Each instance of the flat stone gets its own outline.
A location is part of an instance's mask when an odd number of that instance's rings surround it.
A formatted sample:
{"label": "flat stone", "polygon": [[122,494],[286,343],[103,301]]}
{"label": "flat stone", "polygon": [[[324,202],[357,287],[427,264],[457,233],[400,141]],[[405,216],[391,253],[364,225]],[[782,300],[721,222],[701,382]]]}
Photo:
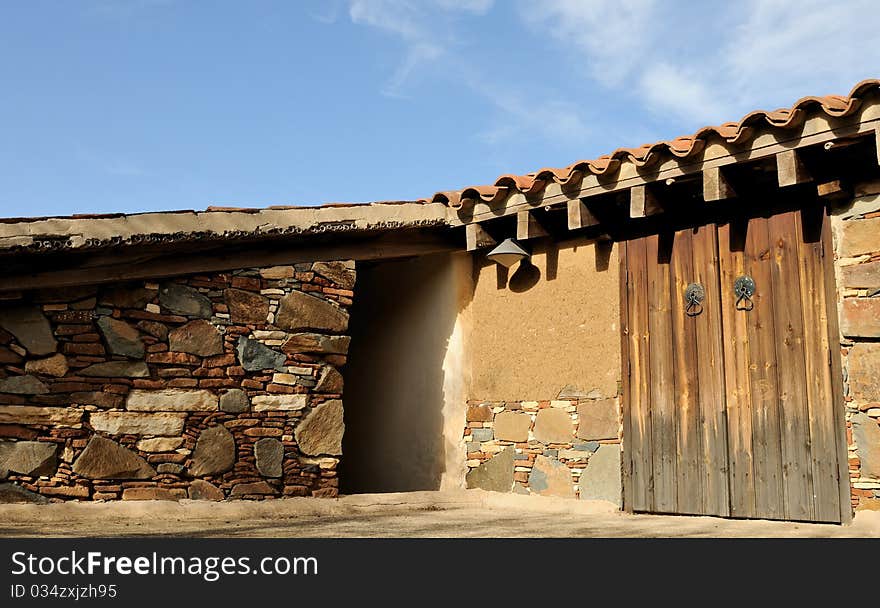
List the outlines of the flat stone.
{"label": "flat stone", "polygon": [[468,489],[475,488],[497,492],[510,492],[514,483],[514,457],[515,451],[512,446],[508,446],[496,455],[469,471],[466,476],[466,484]]}
{"label": "flat stone", "polygon": [[0,504],[19,504],[23,503],[40,504],[44,504],[48,503],[48,498],[19,486],[13,483],[0,483]]}
{"label": "flat stone", "polygon": [[869,219],[849,220],[843,222],[843,233],[839,251],[841,257],[854,257],[863,254],[880,251],[880,218],[873,218]]}
{"label": "flat stone", "polygon": [[62,377],[67,374],[69,368],[66,357],[62,354],[58,353],[47,358],[29,361],[26,363],[25,370],[27,374],[39,374],[56,377]]}
{"label": "flat stone", "polygon": [[93,479],[145,479],[153,477],[157,472],[145,460],[132,451],[109,439],[97,435],[93,435],[83,451],[73,464],[73,471],[81,476]]}
{"label": "flat stone", "polygon": [[245,412],[249,409],[250,405],[249,399],[246,392],[240,389],[230,389],[221,393],[219,401],[219,409],[224,412],[231,413],[240,413]]}
{"label": "flat stone", "polygon": [[7,405],[0,405],[0,424],[9,423],[44,425],[50,425],[62,427],[71,427],[78,428],[81,424],[83,413],[82,409],[67,407],[50,407]]}
{"label": "flat stone", "polygon": [[[856,189],[854,193],[854,197],[849,206],[842,208],[835,209],[833,213],[842,219],[849,219],[872,212],[880,210],[880,197],[874,192],[859,192],[860,185],[856,185]],[[876,190],[875,186],[871,185],[868,190]]]}
{"label": "flat stone", "polygon": [[474,442],[484,442],[493,440],[493,428],[476,428],[471,430],[472,435]]}
{"label": "flat stone", "polygon": [[863,413],[853,414],[851,419],[853,439],[857,447],[857,451],[860,461],[860,473],[862,478],[880,479],[880,427],[876,421]]}
{"label": "flat stone", "polygon": [[468,406],[466,416],[467,422],[491,422],[493,419],[492,407],[484,404],[479,405],[474,405]]}
{"label": "flat stone", "polygon": [[344,385],[344,380],[342,374],[335,368],[331,366],[326,366],[323,369],[314,390],[319,393],[342,394]]}
{"label": "flat stone", "polygon": [[581,475],[579,482],[580,499],[605,500],[621,507],[622,501],[621,462],[621,450],[619,445],[613,444],[603,444],[591,457]]}
{"label": "flat stone", "polygon": [[496,415],[493,428],[494,430],[495,439],[517,442],[524,442],[528,440],[528,436],[531,423],[531,419],[529,414],[504,411]]}
{"label": "flat stone", "polygon": [[230,496],[234,497],[248,495],[272,495],[276,492],[266,481],[259,481],[261,482],[240,483],[233,486]]}
{"label": "flat stone", "polygon": [[136,359],[143,358],[145,351],[144,345],[140,338],[139,330],[126,322],[106,316],[101,316],[96,323],[111,353]]}
{"label": "flat stone", "polygon": [[128,501],[133,500],[165,500],[176,501],[187,497],[186,491],[182,488],[171,488],[150,487],[146,488],[124,488],[122,495],[122,500]]}
{"label": "flat stone", "polygon": [[139,411],[158,412],[163,411],[176,412],[199,411],[213,411],[218,410],[218,396],[210,391],[201,389],[180,389],[146,390],[135,389],[130,392],[126,401],[126,409],[133,411]]}
{"label": "flat stone", "polygon": [[513,488],[512,493],[522,495],[528,495],[530,494],[527,487],[522,484],[516,481]]}
{"label": "flat stone", "polygon": [[241,335],[237,344],[236,350],[239,362],[246,371],[258,371],[270,369],[280,371],[283,369],[286,359],[286,355],[270,348],[260,342]]}
{"label": "flat stone", "polygon": [[167,474],[182,475],[186,469],[182,465],[175,463],[170,463],[166,462],[157,465],[156,469],[159,474]]}
{"label": "flat stone", "polygon": [[861,289],[870,289],[872,290],[880,288],[880,261],[869,262],[841,267],[841,274],[842,286],[846,288]]}
{"label": "flat stone", "polygon": [[612,398],[593,401],[585,401],[578,404],[577,408],[579,423],[578,421],[577,438],[591,440],[614,439],[618,438],[619,431],[618,412],[616,400]]}
{"label": "flat stone", "polygon": [[22,356],[11,349],[4,346],[0,346],[0,364],[10,364],[17,365],[23,360]]}
{"label": "flat stone", "polygon": [[575,450],[593,452],[597,451],[600,445],[597,441],[590,441],[582,443],[573,443],[573,449]]}
{"label": "flat stone", "polygon": [[284,452],[284,446],[282,442],[276,439],[270,438],[264,438],[255,442],[254,447],[254,451],[257,469],[262,476],[275,478],[281,477]]}
{"label": "flat stone", "polygon": [[38,431],[19,424],[0,424],[0,437],[29,440],[35,439],[39,435]]}
{"label": "flat stone", "polygon": [[293,386],[298,384],[302,377],[293,374],[283,373],[274,373],[272,379],[272,383],[284,385],[289,386]]}
{"label": "flat stone", "polygon": [[153,453],[170,452],[175,450],[181,446],[183,442],[183,437],[152,437],[154,438],[142,439],[137,442],[137,449],[141,451]]}
{"label": "flat stone", "polygon": [[212,317],[213,309],[211,301],[197,290],[188,286],[175,283],[167,283],[160,286],[159,293],[159,300],[162,307],[175,314],[185,316],[202,318],[206,319]]}
{"label": "flat stone", "polygon": [[557,399],[562,400],[594,399],[599,399],[603,397],[602,392],[595,388],[588,391],[583,390],[573,385],[565,385],[560,391],[557,396]]}
{"label": "flat stone", "polygon": [[188,490],[189,498],[193,500],[198,500],[221,501],[225,498],[222,490],[213,484],[204,480],[196,479],[191,482]]}
{"label": "flat stone", "polygon": [[269,312],[270,303],[268,298],[258,294],[243,290],[230,288],[224,291],[224,298],[229,310],[230,318],[233,323],[248,324],[261,324],[266,322]]}
{"label": "flat stone", "polygon": [[272,280],[277,280],[289,278],[294,278],[295,270],[293,266],[274,266],[272,267],[263,268],[259,271],[261,278]]}
{"label": "flat stone", "polygon": [[880,343],[863,342],[855,344],[851,349],[848,356],[848,379],[852,396],[858,401],[876,402],[880,401]]}
{"label": "flat stone", "polygon": [[139,287],[132,285],[127,286],[116,286],[105,289],[102,289],[98,297],[98,303],[105,306],[127,309],[138,309],[143,310],[148,303],[152,301],[156,294],[155,290],[149,290],[143,287]]}
{"label": "flat stone", "polygon": [[355,287],[356,274],[353,268],[350,268],[346,262],[336,261],[328,262],[315,262],[312,266],[312,271],[336,284],[339,288],[351,290]]}
{"label": "flat stone", "polygon": [[314,407],[297,426],[294,431],[295,438],[302,453],[313,456],[324,455],[341,455],[342,451],[341,444],[345,427],[343,419],[343,405],[341,400],[331,400]]}
{"label": "flat stone", "polygon": [[529,487],[532,492],[545,496],[555,496],[567,498],[571,498],[575,496],[570,469],[565,464],[539,454],[536,458],[528,479]]}
{"label": "flat stone", "polygon": [[167,326],[159,322],[147,320],[142,320],[137,323],[137,327],[146,333],[162,341],[167,340],[169,331]]}
{"label": "flat stone", "polygon": [[49,476],[55,473],[57,466],[57,460],[56,456],[57,448],[56,443],[32,441],[18,441],[16,442],[0,442],[0,476],[5,476],[10,472],[37,477],[42,476]]}
{"label": "flat stone", "polygon": [[119,378],[145,378],[150,377],[150,371],[147,365],[144,361],[109,361],[109,362],[93,364],[79,371],[78,375],[90,377]]}
{"label": "flat stone", "polygon": [[552,408],[540,409],[536,417],[534,427],[534,438],[544,443],[568,443],[573,440],[574,430],[571,416],[562,409]]}
{"label": "flat stone", "polygon": [[264,395],[254,396],[251,400],[253,410],[257,412],[266,411],[292,411],[304,409],[308,404],[308,395],[304,394],[279,394],[275,395]]}
{"label": "flat stone", "polygon": [[0,325],[15,337],[19,343],[23,347],[32,355],[40,356],[54,354],[57,349],[57,343],[48,320],[39,307],[22,305],[0,308]]}
{"label": "flat stone", "polygon": [[138,412],[90,412],[89,421],[92,427],[97,431],[113,435],[129,434],[136,435],[149,435],[174,436],[182,433],[186,415],[181,413],[155,412],[146,413]]}
{"label": "flat stone", "polygon": [[222,354],[224,350],[223,343],[223,337],[218,328],[209,321],[199,319],[192,321],[180,327],[170,331],[168,336],[170,350],[174,352],[182,352],[204,357]]}
{"label": "flat stone", "polygon": [[34,376],[30,375],[12,376],[6,378],[0,379],[0,393],[28,395],[37,395],[49,393],[48,387],[40,380]]}
{"label": "flat stone", "polygon": [[279,308],[276,314],[275,323],[278,327],[291,331],[310,330],[316,330],[334,333],[342,333],[347,329],[349,317],[347,312],[329,301],[300,292],[293,292],[281,298]]}
{"label": "flat stone", "polygon": [[282,346],[282,351],[289,354],[308,353],[347,354],[350,343],[350,336],[329,336],[315,333],[305,332],[290,335]]}
{"label": "flat stone", "polygon": [[192,457],[193,462],[190,468],[190,474],[195,477],[200,476],[218,475],[231,469],[235,461],[236,448],[233,436],[223,425],[217,425],[202,431],[197,440]]}
{"label": "flat stone", "polygon": [[845,298],[841,311],[841,331],[846,337],[880,338],[880,298]]}

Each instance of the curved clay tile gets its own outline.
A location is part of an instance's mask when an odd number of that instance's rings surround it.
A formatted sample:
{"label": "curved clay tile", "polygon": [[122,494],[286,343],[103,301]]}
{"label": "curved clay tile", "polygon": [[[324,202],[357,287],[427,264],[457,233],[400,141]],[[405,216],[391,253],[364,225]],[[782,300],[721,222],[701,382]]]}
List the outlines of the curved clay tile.
{"label": "curved clay tile", "polygon": [[752,138],[758,125],[768,124],[773,128],[793,128],[801,125],[806,118],[806,109],[817,105],[827,116],[842,117],[854,112],[860,107],[862,95],[880,86],[880,79],[867,79],[855,85],[848,96],[831,95],[803,97],[789,108],[782,108],[772,111],[757,110],[746,114],[741,120],[698,129],[694,134],[632,148],[621,148],[592,160],[581,160],[562,168],[546,168],[523,175],[501,175],[492,186],[472,186],[459,191],[437,192],[429,201],[443,203],[454,208],[459,208],[468,201],[480,200],[493,204],[506,197],[509,192],[517,191],[529,194],[540,193],[551,181],[565,186],[580,181],[587,172],[597,175],[611,175],[618,169],[622,161],[628,161],[642,167],[656,161],[664,151],[681,158],[701,153],[708,139],[718,137],[725,140],[728,144],[739,145]]}

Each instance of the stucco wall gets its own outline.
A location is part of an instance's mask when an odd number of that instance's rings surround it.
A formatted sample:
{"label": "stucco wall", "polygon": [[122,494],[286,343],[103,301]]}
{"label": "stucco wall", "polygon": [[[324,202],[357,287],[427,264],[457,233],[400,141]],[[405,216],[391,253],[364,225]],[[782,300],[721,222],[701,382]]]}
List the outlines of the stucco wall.
{"label": "stucco wall", "polygon": [[479,254],[475,256],[475,289],[469,312],[473,320],[473,329],[469,338],[473,376],[467,396],[471,399],[494,401],[554,400],[565,386],[572,386],[585,395],[595,389],[604,397],[615,397],[620,376],[619,300],[619,274],[616,245],[603,245],[579,239],[536,246],[531,259],[532,266],[517,269],[509,276],[498,266]]}
{"label": "stucco wall", "polygon": [[343,450],[346,455],[341,473],[343,492],[405,491],[439,489],[446,473],[451,476],[451,485],[458,486],[463,478],[464,456],[461,446],[461,429],[464,424],[465,392],[468,371],[463,346],[464,334],[460,313],[470,295],[470,256],[463,254],[447,254],[361,265],[358,270],[357,296],[351,322],[352,343],[349,363],[344,371],[347,391],[345,418],[347,428]]}

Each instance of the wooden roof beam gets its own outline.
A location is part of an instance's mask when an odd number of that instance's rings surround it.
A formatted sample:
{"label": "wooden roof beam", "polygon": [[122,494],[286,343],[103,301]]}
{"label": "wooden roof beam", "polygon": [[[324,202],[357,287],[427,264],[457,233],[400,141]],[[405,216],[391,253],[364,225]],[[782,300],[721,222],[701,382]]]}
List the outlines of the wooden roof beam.
{"label": "wooden roof beam", "polygon": [[477,223],[471,223],[466,225],[466,250],[469,252],[479,249],[491,247],[497,244],[497,240],[489,234],[481,224]]}
{"label": "wooden roof beam", "polygon": [[710,166],[703,170],[703,199],[708,202],[728,199],[736,197],[736,193],[733,187],[728,180],[721,166]]}
{"label": "wooden roof beam", "polygon": [[781,152],[776,155],[776,162],[778,182],[779,186],[783,187],[811,182],[813,178],[803,161],[798,151],[794,149],[790,149]]}
{"label": "wooden roof beam", "polygon": [[590,211],[582,200],[576,199],[567,201],[568,223],[568,229],[573,230],[598,225],[600,220]]}
{"label": "wooden roof beam", "polygon": [[530,210],[522,210],[517,212],[517,240],[525,240],[547,236],[550,234],[536,218],[534,212]]}
{"label": "wooden roof beam", "polygon": [[655,215],[663,211],[663,207],[654,191],[646,185],[638,185],[630,189],[629,218],[641,218]]}

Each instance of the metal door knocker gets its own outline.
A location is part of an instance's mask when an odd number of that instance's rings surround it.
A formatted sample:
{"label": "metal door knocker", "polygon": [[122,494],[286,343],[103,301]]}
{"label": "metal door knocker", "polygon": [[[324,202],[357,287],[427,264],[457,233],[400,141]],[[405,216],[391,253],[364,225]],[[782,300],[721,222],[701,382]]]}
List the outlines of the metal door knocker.
{"label": "metal door knocker", "polygon": [[685,311],[687,316],[694,317],[700,314],[703,310],[702,302],[705,300],[705,291],[703,286],[698,283],[691,283],[686,287],[685,294],[685,300],[687,305]]}
{"label": "metal door knocker", "polygon": [[749,275],[742,275],[736,279],[734,286],[734,291],[737,298],[735,306],[736,310],[750,311],[755,307],[752,298],[755,292],[755,282]]}

